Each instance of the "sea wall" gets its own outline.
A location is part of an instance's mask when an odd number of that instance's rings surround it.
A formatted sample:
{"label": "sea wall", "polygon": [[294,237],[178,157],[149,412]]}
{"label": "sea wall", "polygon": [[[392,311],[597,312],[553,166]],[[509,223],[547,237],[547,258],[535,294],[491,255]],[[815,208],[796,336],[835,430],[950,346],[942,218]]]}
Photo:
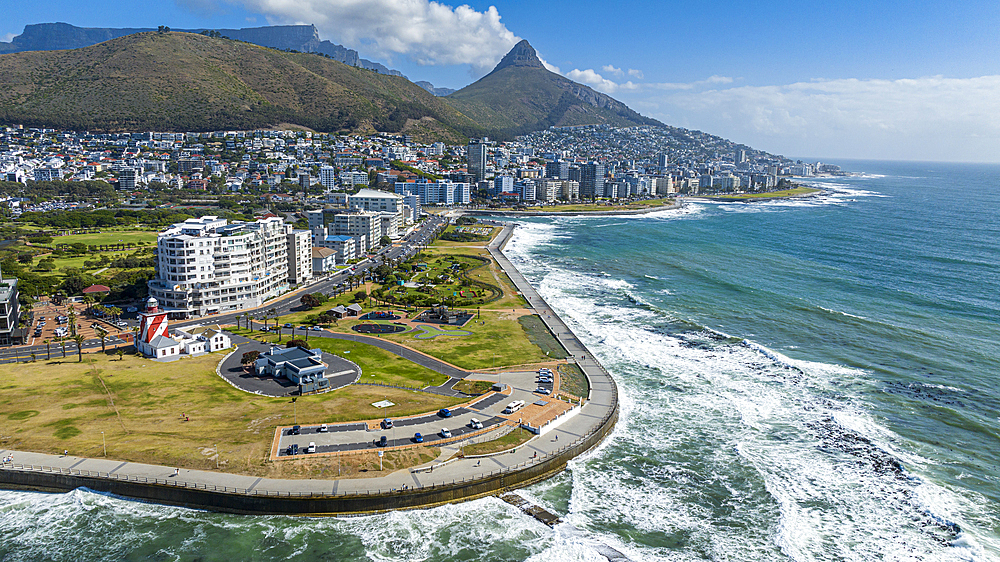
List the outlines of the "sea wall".
{"label": "sea wall", "polygon": [[400,491],[387,490],[374,493],[329,495],[267,492],[196,484],[168,479],[154,479],[107,473],[26,465],[7,464],[0,471],[0,488],[48,492],[62,492],[83,488],[129,498],[197,509],[240,514],[309,515],[340,515],[370,513],[401,509],[424,508],[451,502],[470,500],[501,493],[546,479],[563,470],[569,461],[600,443],[613,428],[618,416],[617,405],[595,428],[593,432],[536,462],[526,463],[494,472],[479,478]]}

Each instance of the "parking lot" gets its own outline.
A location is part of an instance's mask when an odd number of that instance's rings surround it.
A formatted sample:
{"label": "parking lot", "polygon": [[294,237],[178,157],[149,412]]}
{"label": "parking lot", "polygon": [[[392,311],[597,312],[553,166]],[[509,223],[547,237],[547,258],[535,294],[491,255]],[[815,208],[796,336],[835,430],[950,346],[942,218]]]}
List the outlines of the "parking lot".
{"label": "parking lot", "polygon": [[[387,428],[376,422],[360,422],[327,425],[324,432],[319,425],[300,426],[295,434],[293,428],[283,427],[278,438],[276,457],[287,458],[293,454],[304,455],[310,443],[316,443],[315,454],[364,450],[411,445],[419,442],[431,446],[441,441],[461,440],[465,436],[500,425],[511,420],[539,425],[568,409],[570,405],[548,397],[557,387],[557,375],[553,373],[547,380],[548,370],[502,374],[500,382],[510,386],[509,394],[492,392],[466,406],[451,409],[447,418],[438,412],[405,418],[392,419],[392,426]],[[524,401],[524,408],[505,415],[504,408],[514,400]],[[473,427],[472,422],[475,418],[483,428]],[[442,430],[448,430],[450,437],[442,436]],[[418,433],[422,436],[420,441],[414,436]],[[542,388],[547,392],[533,392]]]}
{"label": "parking lot", "polygon": [[56,305],[47,300],[36,304],[33,309],[34,323],[29,332],[28,344],[33,345],[43,344],[46,340],[53,343],[59,338],[68,339],[72,337],[72,332],[69,322],[70,306],[75,309],[76,333],[82,335],[86,341],[99,340],[98,327],[103,328],[107,333],[106,344],[112,344],[118,342],[117,335],[122,334],[122,340],[131,333],[129,324],[121,319],[117,325],[109,318],[99,318],[83,311],[84,306],[79,303],[64,302],[60,305]]}

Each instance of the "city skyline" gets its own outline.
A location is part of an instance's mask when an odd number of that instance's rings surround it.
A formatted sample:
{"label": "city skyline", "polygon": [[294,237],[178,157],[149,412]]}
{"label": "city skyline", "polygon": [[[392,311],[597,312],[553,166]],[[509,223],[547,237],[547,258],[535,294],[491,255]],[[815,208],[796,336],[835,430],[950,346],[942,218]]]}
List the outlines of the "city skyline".
{"label": "city skyline", "polygon": [[84,27],[246,27],[293,23],[315,23],[322,38],[358,50],[361,56],[400,70],[412,80],[428,80],[438,87],[461,88],[487,73],[517,40],[528,39],[551,70],[613,96],[639,112],[669,124],[712,133],[771,152],[800,157],[997,162],[1000,145],[1000,77],[994,68],[999,48],[991,35],[1000,19],[1000,5],[977,1],[951,7],[923,2],[852,3],[839,6],[777,2],[751,6],[732,2],[674,3],[631,2],[610,10],[598,4],[557,1],[542,6],[511,2],[473,2],[461,6],[416,0],[379,0],[361,7],[345,0],[309,0],[292,4],[275,0],[179,0],[122,12],[103,0],[82,6],[56,0],[13,6],[0,38],[9,42],[26,24],[61,21]]}

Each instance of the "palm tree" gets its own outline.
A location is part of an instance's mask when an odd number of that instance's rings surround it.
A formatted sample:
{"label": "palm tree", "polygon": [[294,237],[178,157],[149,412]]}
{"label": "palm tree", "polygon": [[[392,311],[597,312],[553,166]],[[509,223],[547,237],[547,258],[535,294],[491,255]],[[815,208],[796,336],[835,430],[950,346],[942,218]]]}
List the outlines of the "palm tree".
{"label": "palm tree", "polygon": [[68,313],[68,317],[70,328],[70,333],[74,335],[76,334],[76,318],[75,307],[71,304],[67,307]]}
{"label": "palm tree", "polygon": [[123,310],[116,306],[106,307],[107,313],[112,316],[115,320],[119,320]]}
{"label": "palm tree", "polygon": [[77,344],[78,350],[79,362],[82,362],[82,346],[85,340],[84,336],[82,334],[78,334],[72,337],[73,341]]}
{"label": "palm tree", "polygon": [[46,346],[47,354],[47,360],[51,360],[50,347],[50,341],[47,339],[45,339],[44,342]]}
{"label": "palm tree", "polygon": [[106,352],[106,347],[105,342],[109,332],[102,327],[99,327],[95,330],[101,341],[102,348],[102,352]]}
{"label": "palm tree", "polygon": [[65,338],[63,337],[58,337],[57,340],[60,344],[62,348],[62,357],[65,358],[66,356],[66,347]]}
{"label": "palm tree", "polygon": [[90,309],[96,300],[92,294],[85,294],[82,301],[86,308]]}
{"label": "palm tree", "polygon": [[118,348],[116,352],[120,361],[123,360],[124,350],[120,348]]}

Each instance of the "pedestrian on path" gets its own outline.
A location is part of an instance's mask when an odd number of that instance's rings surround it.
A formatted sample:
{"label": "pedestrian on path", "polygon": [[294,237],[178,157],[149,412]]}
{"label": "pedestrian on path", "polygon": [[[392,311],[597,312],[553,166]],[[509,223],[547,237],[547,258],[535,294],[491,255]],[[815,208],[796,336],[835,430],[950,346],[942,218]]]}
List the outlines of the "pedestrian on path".
{"label": "pedestrian on path", "polygon": [[175,468],[175,471],[173,475],[175,477],[179,475],[179,468]]}

